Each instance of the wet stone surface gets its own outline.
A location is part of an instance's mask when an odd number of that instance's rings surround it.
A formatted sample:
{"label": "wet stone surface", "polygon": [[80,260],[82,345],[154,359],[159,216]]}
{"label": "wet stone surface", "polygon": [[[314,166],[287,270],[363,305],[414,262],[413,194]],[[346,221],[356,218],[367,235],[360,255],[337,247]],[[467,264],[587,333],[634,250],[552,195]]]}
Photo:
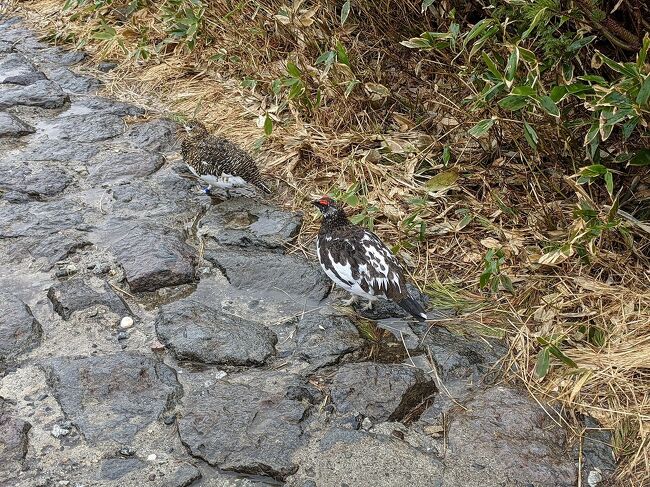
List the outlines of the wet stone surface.
{"label": "wet stone surface", "polygon": [[130,315],[131,311],[121,297],[116,294],[107,282],[97,279],[86,281],[81,278],[72,278],[56,284],[50,288],[47,295],[54,307],[54,311],[58,314],[65,320],[69,320],[74,312],[86,309],[93,306],[104,306],[120,317]]}
{"label": "wet stone surface", "polygon": [[110,250],[124,270],[127,282],[132,292],[154,291],[160,288],[190,283],[194,280],[197,257],[196,250],[184,242],[179,232],[166,228],[162,228],[137,220],[132,221],[124,221],[119,225],[114,226],[116,238],[110,245]]}
{"label": "wet stone surface", "polygon": [[92,357],[69,357],[47,360],[43,364],[47,371],[53,393],[66,415],[80,431],[88,443],[95,444],[107,441],[126,446],[132,442],[136,434],[155,421],[174,404],[181,391],[174,370],[152,358],[138,354],[124,353],[123,354]]}
{"label": "wet stone surface", "polygon": [[29,307],[16,296],[4,290],[0,292],[0,372],[2,372],[3,365],[35,347],[40,341],[42,331],[40,324],[33,315]]}
{"label": "wet stone surface", "polygon": [[[525,391],[499,384],[498,361],[506,349],[497,341],[449,332],[438,323],[415,324],[396,306],[380,301],[372,311],[340,306],[341,292],[334,292],[313,258],[289,252],[302,223],[302,215],[281,208],[274,197],[238,197],[219,202],[205,195],[179,158],[178,125],[136,106],[97,95],[103,83],[88,74],[111,70],[77,52],[46,45],[18,19],[0,19],[0,432],[0,487],[90,486],[215,487],[286,485],[299,487],[400,485],[453,487],[554,486],[577,485],[579,449],[565,441],[566,434]],[[614,468],[609,435],[591,424],[582,448],[583,486],[599,475],[606,480]],[[466,329],[461,320],[453,329]]]}
{"label": "wet stone surface", "polygon": [[46,79],[44,73],[37,70],[32,63],[27,60],[22,54],[12,53],[0,59],[0,83],[6,84],[29,85],[37,81]]}
{"label": "wet stone surface", "polygon": [[200,223],[199,233],[206,239],[221,245],[232,246],[278,248],[292,240],[298,234],[302,221],[301,215],[286,212],[260,202],[252,202],[243,198],[236,198],[211,207]]}
{"label": "wet stone surface", "polygon": [[15,162],[5,161],[0,164],[0,190],[10,191],[20,193],[31,199],[41,199],[59,194],[73,181],[72,176],[63,169],[55,167],[40,167],[36,164],[31,164],[23,162]]}
{"label": "wet stone surface", "polygon": [[35,129],[17,117],[9,113],[4,112],[0,112],[0,137],[17,137],[29,134],[34,133]]}
{"label": "wet stone surface", "polygon": [[270,259],[267,252],[255,250],[241,250],[228,248],[212,249],[205,250],[205,258],[219,268],[231,285],[239,289],[247,290],[259,293],[275,293],[286,296],[297,296],[318,301],[322,300],[327,294],[331,284],[318,265],[301,257],[292,255],[278,255]]}
{"label": "wet stone surface", "polygon": [[0,485],[17,485],[12,483],[17,481],[16,477],[18,473],[24,465],[24,460],[27,454],[28,446],[28,433],[31,427],[31,424],[19,418],[11,404],[2,398],[0,398],[0,431],[2,431],[0,438]]}
{"label": "wet stone surface", "polygon": [[358,363],[344,365],[337,370],[332,382],[330,393],[333,405],[341,415],[362,415],[369,418],[374,422],[387,421],[401,421],[419,405],[436,392],[436,388],[432,379],[425,376],[421,370],[397,364]]}
{"label": "wet stone surface", "polygon": [[155,324],[157,334],[162,343],[167,344],[178,360],[189,360],[211,364],[234,365],[262,365],[275,353],[276,335],[264,326],[227,313],[219,309],[211,308],[188,298],[162,307]]}
{"label": "wet stone surface", "polygon": [[[225,470],[232,470],[252,474],[267,475],[281,480],[299,468],[291,459],[292,454],[304,443],[302,421],[309,407],[305,402],[287,395],[290,386],[296,382],[293,377],[270,372],[258,374],[246,373],[219,381],[207,388],[192,387],[183,401],[182,417],[179,422],[179,432],[183,442],[193,454]],[[221,412],[215,416],[214,411]]]}
{"label": "wet stone surface", "polygon": [[62,107],[69,98],[64,92],[58,84],[48,80],[39,80],[27,86],[15,85],[0,85],[0,109],[4,109],[20,105],[51,109]]}

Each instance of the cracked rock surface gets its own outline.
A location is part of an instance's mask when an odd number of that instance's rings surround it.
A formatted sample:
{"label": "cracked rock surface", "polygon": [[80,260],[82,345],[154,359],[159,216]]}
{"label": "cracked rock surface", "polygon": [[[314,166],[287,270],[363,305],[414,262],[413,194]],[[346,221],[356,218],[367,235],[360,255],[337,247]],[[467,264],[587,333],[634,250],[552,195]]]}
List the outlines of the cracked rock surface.
{"label": "cracked rock surface", "polygon": [[[455,334],[440,326],[409,322],[398,308],[382,302],[371,313],[340,306],[341,292],[334,291],[314,260],[289,251],[302,223],[302,215],[282,208],[273,197],[237,197],[217,204],[201,192],[180,160],[176,125],[134,105],[100,96],[101,82],[84,66],[85,54],[45,44],[18,18],[0,20],[0,433],[0,487],[91,486],[231,487],[236,486],[438,486],[443,487],[576,486],[578,450],[566,441],[566,432],[524,391],[500,381],[497,364],[506,347],[497,341]],[[581,463],[607,480],[613,469],[609,435],[591,421]],[[111,70],[107,61],[99,71]]]}

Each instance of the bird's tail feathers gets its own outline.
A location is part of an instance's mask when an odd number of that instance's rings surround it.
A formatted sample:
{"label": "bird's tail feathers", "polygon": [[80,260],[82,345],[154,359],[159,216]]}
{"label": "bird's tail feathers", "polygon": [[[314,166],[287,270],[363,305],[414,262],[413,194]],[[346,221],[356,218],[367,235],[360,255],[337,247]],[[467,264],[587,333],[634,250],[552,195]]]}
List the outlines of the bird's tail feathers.
{"label": "bird's tail feathers", "polygon": [[424,309],[420,303],[410,296],[408,295],[397,303],[399,306],[412,315],[419,321],[424,321],[428,318]]}
{"label": "bird's tail feathers", "polygon": [[264,192],[264,193],[269,194],[272,192],[265,182],[262,181],[262,180],[258,180],[254,182],[255,186]]}

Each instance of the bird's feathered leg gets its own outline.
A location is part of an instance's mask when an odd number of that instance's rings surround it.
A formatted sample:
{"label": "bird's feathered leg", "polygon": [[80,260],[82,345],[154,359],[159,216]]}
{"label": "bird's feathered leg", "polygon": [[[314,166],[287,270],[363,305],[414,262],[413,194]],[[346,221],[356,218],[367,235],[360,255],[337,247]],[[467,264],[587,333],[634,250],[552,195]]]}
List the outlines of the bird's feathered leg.
{"label": "bird's feathered leg", "polygon": [[355,295],[352,295],[350,299],[343,301],[342,304],[344,306],[351,306],[357,302],[359,298]]}
{"label": "bird's feathered leg", "polygon": [[373,308],[375,301],[375,299],[368,299],[368,300],[367,304],[363,307],[363,310],[367,311],[371,311]]}

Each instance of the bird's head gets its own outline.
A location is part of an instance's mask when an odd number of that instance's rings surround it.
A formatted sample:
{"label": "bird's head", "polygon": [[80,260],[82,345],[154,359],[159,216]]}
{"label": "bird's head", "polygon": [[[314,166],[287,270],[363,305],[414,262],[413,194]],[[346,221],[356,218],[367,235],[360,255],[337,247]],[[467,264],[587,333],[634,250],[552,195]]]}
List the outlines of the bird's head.
{"label": "bird's head", "polygon": [[196,120],[191,120],[184,124],[183,127],[187,134],[192,137],[198,137],[207,135],[208,133],[207,129],[204,124]]}
{"label": "bird's head", "polygon": [[328,196],[325,195],[311,202],[316,206],[321,212],[324,218],[329,219],[333,217],[338,217],[342,215],[344,216],[344,212],[340,207],[337,202]]}

